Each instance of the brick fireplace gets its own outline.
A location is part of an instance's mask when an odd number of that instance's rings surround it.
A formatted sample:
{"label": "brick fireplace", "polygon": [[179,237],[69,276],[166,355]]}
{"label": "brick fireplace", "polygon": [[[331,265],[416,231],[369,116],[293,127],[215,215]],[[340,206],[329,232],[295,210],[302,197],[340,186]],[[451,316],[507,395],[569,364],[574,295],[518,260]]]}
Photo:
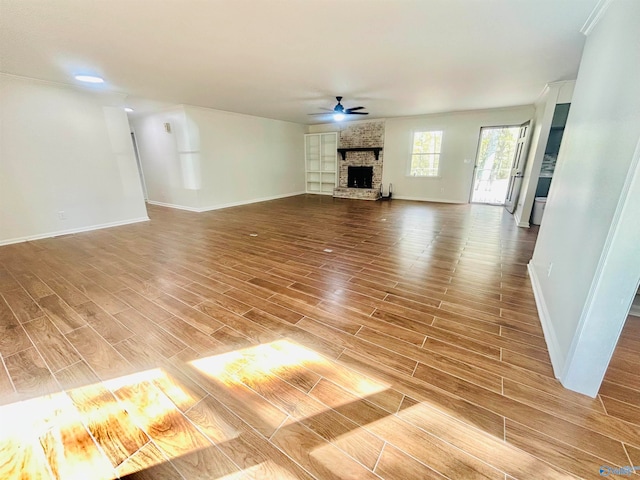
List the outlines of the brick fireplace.
{"label": "brick fireplace", "polygon": [[[333,197],[372,200],[380,199],[380,189],[382,181],[384,134],[384,121],[379,121],[342,125],[339,132],[338,149],[347,149],[338,155],[338,167],[339,177],[338,186],[334,191]],[[350,151],[351,147],[362,151]]]}

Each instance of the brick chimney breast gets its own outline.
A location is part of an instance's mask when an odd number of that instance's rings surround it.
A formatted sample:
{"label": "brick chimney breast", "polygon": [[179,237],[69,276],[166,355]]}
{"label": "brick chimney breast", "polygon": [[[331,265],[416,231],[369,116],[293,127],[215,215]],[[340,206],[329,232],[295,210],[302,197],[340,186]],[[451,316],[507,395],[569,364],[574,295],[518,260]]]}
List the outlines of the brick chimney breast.
{"label": "brick chimney breast", "polygon": [[[334,197],[376,200],[380,197],[380,189],[382,181],[384,150],[379,153],[379,159],[376,161],[374,151],[358,152],[347,152],[345,160],[338,156],[339,185],[334,191]],[[354,124],[345,124],[340,126],[338,144],[338,148],[378,147],[384,148],[385,121],[373,121]],[[372,189],[348,188],[348,166],[362,167],[367,166],[373,167]]]}

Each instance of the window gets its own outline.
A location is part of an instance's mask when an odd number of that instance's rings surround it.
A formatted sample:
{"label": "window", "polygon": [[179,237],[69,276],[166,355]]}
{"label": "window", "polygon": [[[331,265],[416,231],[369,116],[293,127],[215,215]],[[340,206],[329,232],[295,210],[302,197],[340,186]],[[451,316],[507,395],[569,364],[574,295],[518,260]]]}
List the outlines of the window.
{"label": "window", "polygon": [[419,132],[414,132],[411,158],[410,171],[410,176],[427,177],[437,177],[439,173],[439,164],[443,131],[423,131]]}

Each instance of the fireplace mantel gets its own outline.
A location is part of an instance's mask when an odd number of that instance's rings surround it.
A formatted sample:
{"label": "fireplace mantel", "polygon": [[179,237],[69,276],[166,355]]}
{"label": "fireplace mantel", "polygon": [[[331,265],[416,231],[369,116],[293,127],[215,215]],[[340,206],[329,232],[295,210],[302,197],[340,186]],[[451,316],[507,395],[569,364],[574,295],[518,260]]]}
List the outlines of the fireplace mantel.
{"label": "fireplace mantel", "polygon": [[375,158],[377,161],[379,158],[379,154],[382,150],[382,147],[354,147],[350,148],[338,148],[337,150],[341,155],[342,159],[345,160],[346,158],[346,153],[350,151],[359,152],[371,151],[374,152]]}

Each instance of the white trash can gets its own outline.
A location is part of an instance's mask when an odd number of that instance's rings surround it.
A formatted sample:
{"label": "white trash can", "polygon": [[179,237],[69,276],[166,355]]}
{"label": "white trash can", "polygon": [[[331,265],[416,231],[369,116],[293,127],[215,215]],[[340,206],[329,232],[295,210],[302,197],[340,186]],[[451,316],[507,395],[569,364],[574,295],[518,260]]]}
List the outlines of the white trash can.
{"label": "white trash can", "polygon": [[532,217],[532,224],[536,225],[540,225],[543,217],[544,211],[546,205],[547,197],[537,197],[534,199],[534,203]]}

